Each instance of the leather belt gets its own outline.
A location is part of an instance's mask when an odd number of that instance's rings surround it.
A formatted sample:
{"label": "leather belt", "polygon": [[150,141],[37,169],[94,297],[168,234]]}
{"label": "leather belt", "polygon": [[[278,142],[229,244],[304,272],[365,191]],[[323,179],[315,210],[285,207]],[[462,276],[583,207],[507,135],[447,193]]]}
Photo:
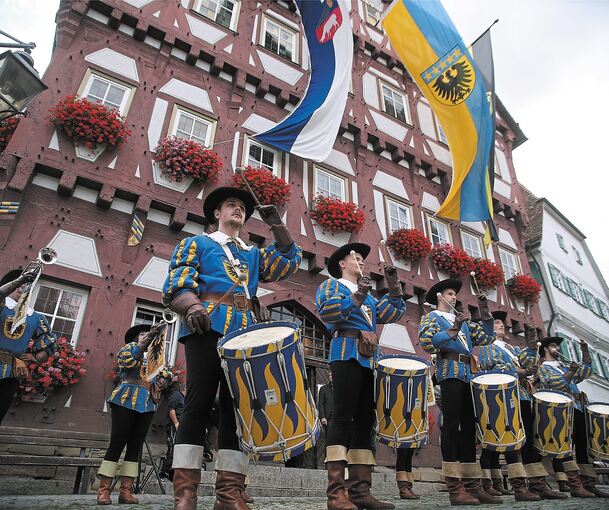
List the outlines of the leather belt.
{"label": "leather belt", "polygon": [[123,380],[122,379],[121,383],[126,384],[133,384],[142,387],[147,390],[151,390],[150,389],[151,384],[148,382],[141,379],[137,379],[127,378]]}
{"label": "leather belt", "polygon": [[472,357],[469,355],[454,352],[446,351],[440,351],[438,354],[438,358],[451,360],[463,363],[469,365],[471,361]]}
{"label": "leather belt", "polygon": [[222,304],[235,307],[240,311],[251,310],[253,313],[254,309],[253,304],[251,299],[246,299],[244,293],[237,293],[225,295],[218,293],[207,292],[200,295],[199,299],[204,302],[208,302],[216,304]]}
{"label": "leather belt", "polygon": [[0,351],[0,363],[7,365],[13,363],[13,359],[17,356],[15,354],[8,351]]}
{"label": "leather belt", "polygon": [[360,333],[360,330],[356,329],[339,329],[333,332],[333,336],[334,338],[339,337],[343,337],[358,338]]}

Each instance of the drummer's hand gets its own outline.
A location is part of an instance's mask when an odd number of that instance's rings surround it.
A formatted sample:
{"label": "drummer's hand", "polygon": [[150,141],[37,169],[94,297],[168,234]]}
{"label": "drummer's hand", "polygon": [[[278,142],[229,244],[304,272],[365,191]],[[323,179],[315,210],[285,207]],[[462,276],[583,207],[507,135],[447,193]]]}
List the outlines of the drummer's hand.
{"label": "drummer's hand", "polygon": [[580,340],[580,347],[583,353],[584,352],[588,352],[589,350],[588,344],[583,340]]}
{"label": "drummer's hand", "polygon": [[187,323],[191,330],[195,331],[198,334],[202,334],[210,330],[211,326],[210,319],[206,309],[202,305],[194,305],[189,308],[185,316]]}
{"label": "drummer's hand", "polygon": [[526,369],[522,368],[517,368],[515,369],[519,379],[523,379],[526,378],[528,374]]}
{"label": "drummer's hand", "polygon": [[328,423],[326,418],[322,418],[321,421],[322,425],[327,426]]}
{"label": "drummer's hand", "polygon": [[573,373],[577,372],[577,371],[579,368],[579,364],[576,362],[572,361],[569,365],[569,371]]}
{"label": "drummer's hand", "polygon": [[536,328],[532,325],[527,325],[526,329],[525,330],[525,339],[527,343],[527,347],[531,348],[536,350],[537,348],[536,341],[537,343],[537,335]]}
{"label": "drummer's hand", "polygon": [[369,277],[364,276],[359,279],[358,283],[357,292],[365,296],[372,288],[372,283]]}
{"label": "drummer's hand", "polygon": [[537,374],[539,367],[540,366],[533,364],[535,365],[532,365],[526,369],[527,375],[528,376],[534,376]]}
{"label": "drummer's hand", "polygon": [[467,320],[467,318],[464,313],[461,311],[456,314],[455,318],[454,325],[457,329],[461,329],[462,324]]}
{"label": "drummer's hand", "polygon": [[35,268],[32,268],[25,272],[20,275],[17,279],[17,280],[20,284],[21,285],[32,282],[35,280],[39,270]]}

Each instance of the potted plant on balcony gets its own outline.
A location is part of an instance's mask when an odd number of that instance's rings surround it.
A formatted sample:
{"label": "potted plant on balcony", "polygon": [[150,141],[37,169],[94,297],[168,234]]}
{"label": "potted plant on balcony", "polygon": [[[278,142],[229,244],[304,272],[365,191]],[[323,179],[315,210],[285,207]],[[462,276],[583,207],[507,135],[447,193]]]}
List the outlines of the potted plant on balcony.
{"label": "potted plant on balcony", "polygon": [[408,262],[417,261],[427,257],[431,251],[432,246],[430,241],[420,229],[411,229],[401,228],[393,231],[388,237],[387,244],[392,251],[401,259]]}
{"label": "potted plant on balcony", "polygon": [[180,183],[184,178],[192,178],[201,182],[215,182],[223,166],[221,158],[214,151],[195,141],[175,136],[171,136],[160,140],[154,151],[153,159],[159,167],[163,177]]}
{"label": "potted plant on balcony", "polygon": [[[266,168],[259,168],[248,166],[242,170],[245,178],[258,198],[261,204],[268,205],[273,205],[280,207],[284,205],[289,201],[291,193],[291,187],[285,180],[273,174],[274,173]],[[247,190],[247,188],[242,175],[236,173],[233,179],[233,185]]]}
{"label": "potted plant on balcony", "polygon": [[497,264],[483,257],[474,259],[474,269],[476,281],[481,291],[493,289],[500,285],[504,280],[504,274],[502,268]]}
{"label": "potted plant on balcony", "polygon": [[506,283],[506,285],[515,299],[522,301],[528,305],[533,304],[538,302],[541,294],[541,285],[532,277],[527,275],[519,274],[509,279]]}
{"label": "potted plant on balcony", "polygon": [[4,120],[0,121],[0,154],[5,150],[13,135],[22,117],[23,116],[17,115]]}
{"label": "potted plant on balcony", "polygon": [[352,202],[345,202],[339,199],[321,195],[314,197],[311,213],[311,219],[321,226],[323,230],[332,233],[351,233],[358,232],[363,228],[365,221],[365,213]]}
{"label": "potted plant on balcony", "polygon": [[437,270],[447,274],[451,277],[461,279],[468,275],[474,270],[475,266],[474,259],[470,256],[464,250],[456,248],[448,243],[435,245],[432,249],[430,255],[431,259]]}

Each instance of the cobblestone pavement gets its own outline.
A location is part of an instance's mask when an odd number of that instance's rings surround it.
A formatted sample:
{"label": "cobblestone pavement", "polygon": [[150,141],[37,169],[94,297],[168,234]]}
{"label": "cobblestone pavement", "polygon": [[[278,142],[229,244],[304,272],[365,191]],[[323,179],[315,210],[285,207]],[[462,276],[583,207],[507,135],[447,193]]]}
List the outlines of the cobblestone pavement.
{"label": "cobblestone pavement", "polygon": [[[75,510],[95,507],[95,495],[78,496],[68,495],[66,496],[0,496],[0,508],[4,510]],[[522,509],[531,510],[549,509],[556,510],[598,510],[609,509],[609,499],[569,499],[558,502],[550,502],[546,501],[526,503],[515,503],[512,497],[504,497],[505,504],[499,505],[483,505],[475,507],[480,510]],[[259,497],[251,506],[253,510],[326,510],[325,498],[281,498]],[[392,500],[398,510],[414,509],[421,510],[444,508],[448,507],[448,497],[445,493],[426,496],[417,501],[404,501],[397,499]],[[172,506],[172,496],[139,495],[140,503],[137,507],[129,507],[138,510],[170,510]],[[211,509],[213,505],[213,498],[209,497],[199,498],[198,510],[204,510]],[[115,504],[104,508],[119,510],[125,510],[127,506]],[[118,496],[114,495],[115,501]]]}

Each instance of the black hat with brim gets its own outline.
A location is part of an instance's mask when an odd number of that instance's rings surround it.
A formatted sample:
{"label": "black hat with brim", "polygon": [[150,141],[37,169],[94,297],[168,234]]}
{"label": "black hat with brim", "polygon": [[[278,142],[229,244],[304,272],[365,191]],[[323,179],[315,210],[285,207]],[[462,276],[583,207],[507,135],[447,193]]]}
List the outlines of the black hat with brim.
{"label": "black hat with brim", "polygon": [[543,352],[546,347],[553,343],[557,345],[560,345],[564,339],[562,337],[554,336],[548,336],[550,337],[545,337],[542,341],[541,339],[541,344],[538,349],[540,356],[543,356]]}
{"label": "black hat with brim", "polygon": [[146,332],[150,330],[152,326],[149,324],[140,324],[133,326],[126,331],[124,339],[126,344],[136,341],[138,336],[142,332]]}
{"label": "black hat with brim", "polygon": [[361,255],[363,259],[366,259],[371,250],[370,246],[364,243],[354,242],[356,243],[350,243],[342,246],[333,252],[328,261],[327,266],[329,274],[335,278],[341,278],[342,272],[339,263],[342,260],[353,251]]}
{"label": "black hat with brim", "polygon": [[210,224],[216,224],[217,220],[214,215],[214,211],[219,208],[224,201],[230,198],[235,198],[241,200],[245,206],[245,222],[249,219],[254,212],[256,203],[251,194],[247,191],[237,187],[226,186],[217,188],[207,195],[203,205],[203,212],[205,217]]}
{"label": "black hat with brim", "polygon": [[22,274],[22,270],[17,269],[13,269],[11,270],[10,270],[4,275],[0,281],[0,287],[16,279]]}
{"label": "black hat with brim", "polygon": [[429,290],[426,295],[426,302],[438,306],[437,294],[442,292],[448,289],[453,289],[457,293],[459,292],[462,286],[462,281],[455,279],[445,279],[433,285]]}
{"label": "black hat with brim", "polygon": [[491,313],[491,314],[494,320],[499,320],[503,322],[504,324],[506,323],[507,313],[506,311],[495,311]]}

